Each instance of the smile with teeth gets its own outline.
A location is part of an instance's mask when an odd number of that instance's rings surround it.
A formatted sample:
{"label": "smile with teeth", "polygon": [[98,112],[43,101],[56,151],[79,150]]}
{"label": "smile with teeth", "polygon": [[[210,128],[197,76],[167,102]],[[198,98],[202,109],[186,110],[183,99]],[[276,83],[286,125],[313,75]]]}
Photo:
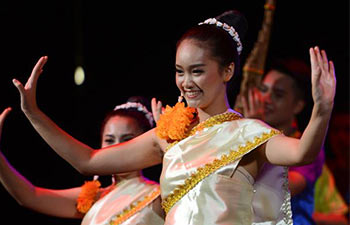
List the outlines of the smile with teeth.
{"label": "smile with teeth", "polygon": [[186,91],[185,93],[186,97],[190,98],[194,98],[198,96],[199,95],[201,91],[197,90],[199,91]]}

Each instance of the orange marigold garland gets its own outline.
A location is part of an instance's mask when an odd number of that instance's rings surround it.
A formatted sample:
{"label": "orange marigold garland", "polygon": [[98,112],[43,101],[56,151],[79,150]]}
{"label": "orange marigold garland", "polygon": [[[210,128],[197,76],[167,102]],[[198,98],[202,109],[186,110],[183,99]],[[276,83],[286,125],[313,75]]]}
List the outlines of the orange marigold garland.
{"label": "orange marigold garland", "polygon": [[187,136],[189,131],[190,124],[195,120],[197,116],[197,112],[195,108],[185,107],[185,104],[182,102],[178,102],[173,108],[167,105],[162,115],[161,114],[157,124],[156,132],[157,136],[170,142],[168,143],[181,140]]}
{"label": "orange marigold garland", "polygon": [[79,212],[84,214],[88,212],[88,211],[94,203],[95,203],[98,192],[101,185],[99,181],[97,180],[93,180],[95,181],[86,181],[82,187],[82,189],[78,197],[77,202],[77,207],[76,207]]}

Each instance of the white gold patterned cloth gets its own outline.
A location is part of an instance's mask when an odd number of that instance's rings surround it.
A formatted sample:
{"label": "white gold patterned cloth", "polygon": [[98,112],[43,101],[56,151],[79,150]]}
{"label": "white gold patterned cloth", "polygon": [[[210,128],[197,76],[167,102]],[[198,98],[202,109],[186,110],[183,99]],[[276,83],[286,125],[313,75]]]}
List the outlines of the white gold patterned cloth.
{"label": "white gold patterned cloth", "polygon": [[160,196],[159,184],[148,180],[142,177],[136,177],[131,179],[125,180],[117,184],[117,187],[96,202],[87,213],[83,219],[82,225],[104,225],[108,224],[139,225],[160,225],[164,224],[164,219],[159,216],[154,210],[154,206],[153,205]]}
{"label": "white gold patterned cloth", "polygon": [[[241,167],[237,167],[241,158],[258,146],[266,142],[270,138],[281,133],[258,120],[246,119],[239,119],[207,127],[182,140],[172,147],[165,153],[163,161],[163,169],[160,181],[163,206],[167,214],[165,221],[165,225],[193,225],[240,224],[284,224],[284,214],[283,210],[274,215],[274,221],[261,221],[264,209],[254,208],[252,203],[255,195],[254,179]],[[255,222],[255,214],[256,209],[260,214],[259,221]],[[285,196],[279,196],[278,203],[283,205]],[[278,210],[283,206],[278,205]]]}

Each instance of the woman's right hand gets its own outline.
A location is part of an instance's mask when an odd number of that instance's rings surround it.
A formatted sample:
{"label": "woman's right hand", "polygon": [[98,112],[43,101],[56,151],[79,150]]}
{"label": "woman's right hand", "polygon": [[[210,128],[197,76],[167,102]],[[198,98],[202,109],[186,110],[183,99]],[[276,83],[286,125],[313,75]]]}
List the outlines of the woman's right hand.
{"label": "woman's right hand", "polygon": [[36,91],[37,81],[39,77],[43,70],[43,66],[47,63],[48,57],[46,56],[42,56],[38,61],[34,67],[30,76],[25,85],[24,87],[21,82],[16,79],[13,79],[13,82],[20,94],[21,100],[21,107],[22,111],[26,114],[34,112],[39,109],[38,108],[36,100]]}

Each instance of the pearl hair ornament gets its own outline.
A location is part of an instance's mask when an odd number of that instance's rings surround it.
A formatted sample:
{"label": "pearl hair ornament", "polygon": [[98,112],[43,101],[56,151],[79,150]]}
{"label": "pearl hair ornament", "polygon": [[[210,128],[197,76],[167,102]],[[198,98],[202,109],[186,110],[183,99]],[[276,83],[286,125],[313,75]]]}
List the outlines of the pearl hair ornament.
{"label": "pearl hair ornament", "polygon": [[240,55],[243,49],[243,46],[241,41],[239,37],[239,35],[233,27],[225,23],[223,23],[214,18],[210,18],[198,24],[199,25],[208,24],[215,25],[220,28],[224,29],[225,31],[229,33],[229,34],[233,39],[236,42],[237,46],[237,51],[239,55]]}
{"label": "pearl hair ornament", "polygon": [[114,108],[114,111],[121,109],[127,110],[130,109],[136,109],[136,110],[145,114],[145,116],[149,122],[149,123],[152,128],[154,124],[154,121],[152,113],[149,112],[145,106],[140,103],[136,102],[127,102],[127,103],[119,105]]}

